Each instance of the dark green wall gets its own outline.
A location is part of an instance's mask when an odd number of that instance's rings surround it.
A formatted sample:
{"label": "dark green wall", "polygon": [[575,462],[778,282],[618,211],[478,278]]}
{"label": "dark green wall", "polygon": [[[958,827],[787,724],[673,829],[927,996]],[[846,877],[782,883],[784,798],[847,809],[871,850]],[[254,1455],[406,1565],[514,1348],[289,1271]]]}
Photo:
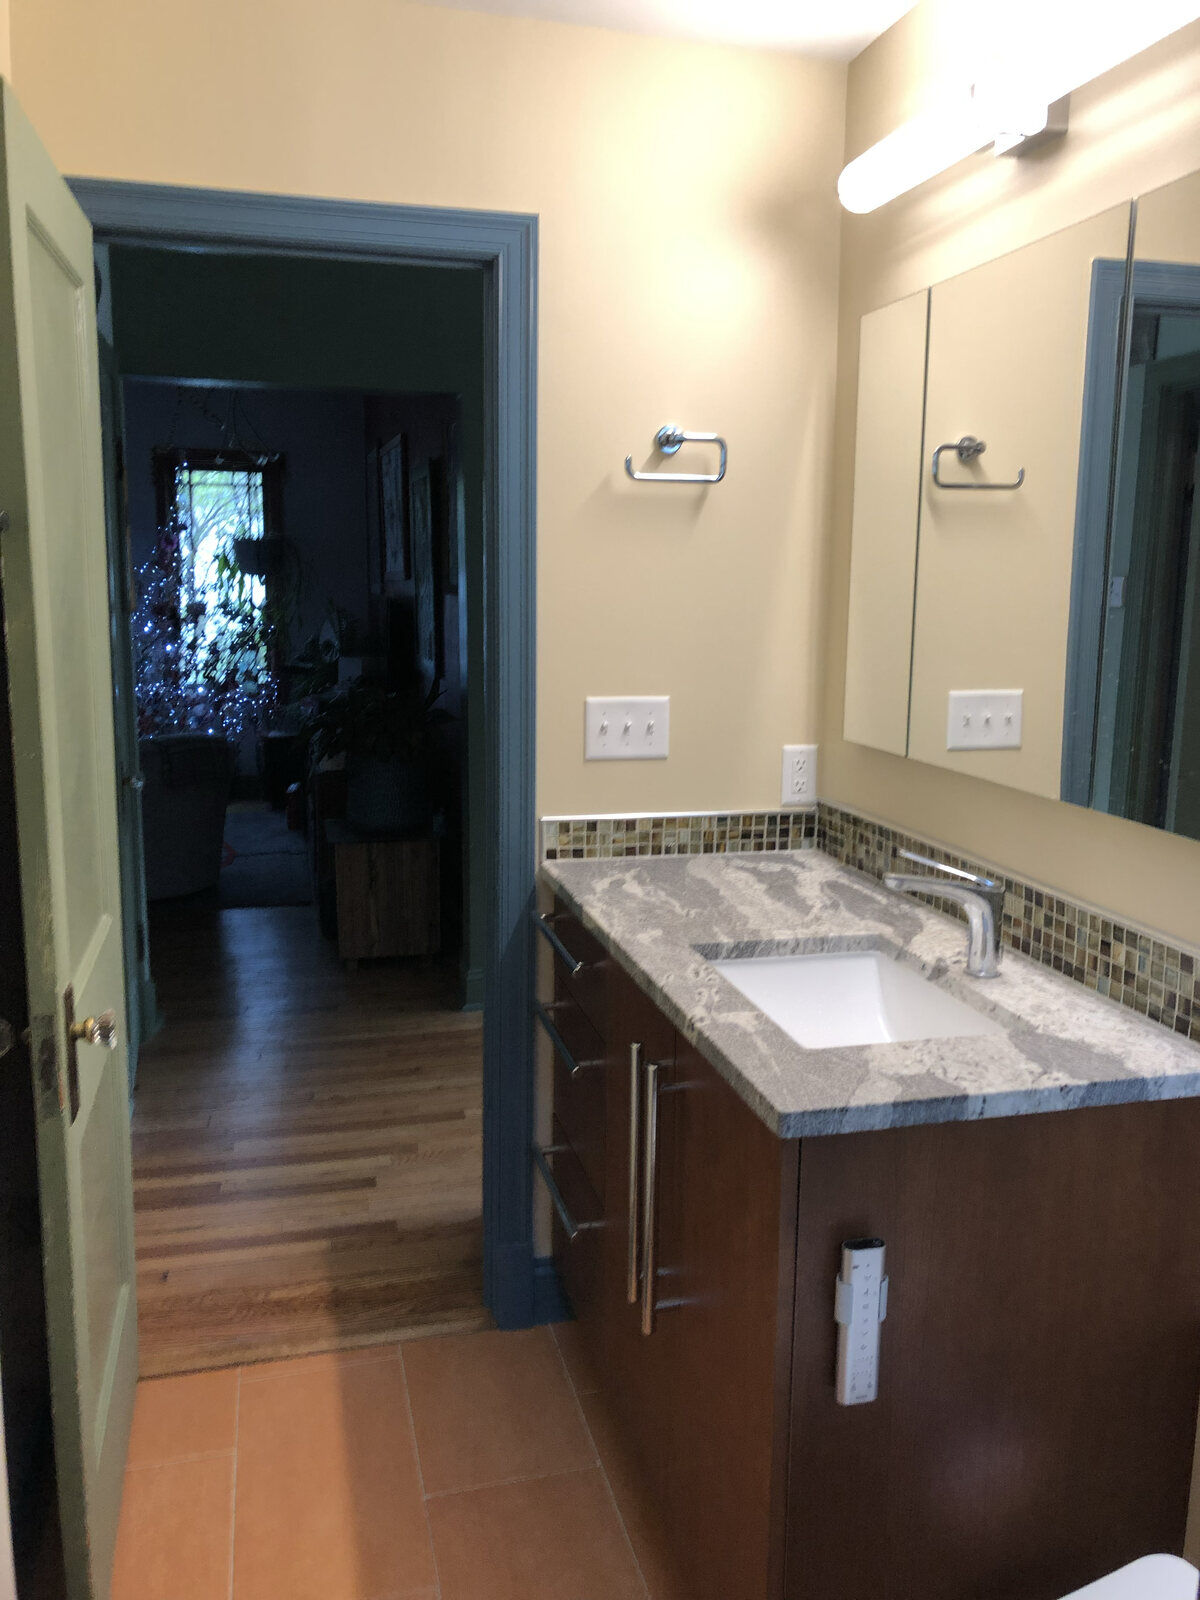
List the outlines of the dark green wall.
{"label": "dark green wall", "polygon": [[482,269],[359,263],[280,255],[229,254],[123,246],[109,250],[114,343],[121,376],[218,380],[387,393],[453,393],[461,397],[468,588],[468,804],[471,822],[467,999],[477,1003],[482,997],[483,878],[482,863],[482,596],[484,277]]}
{"label": "dark green wall", "polygon": [[292,386],[391,391],[452,392],[482,396],[484,275],[481,270],[357,263],[293,257],[116,247],[111,250],[114,338],[124,376],[162,376],[270,382]]}

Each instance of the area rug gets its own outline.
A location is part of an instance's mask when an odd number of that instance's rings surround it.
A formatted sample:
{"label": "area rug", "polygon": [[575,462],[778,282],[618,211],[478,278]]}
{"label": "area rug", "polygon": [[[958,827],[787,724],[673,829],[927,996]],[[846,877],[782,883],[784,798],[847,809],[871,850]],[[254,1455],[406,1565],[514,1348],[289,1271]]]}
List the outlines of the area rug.
{"label": "area rug", "polygon": [[235,802],[228,807],[224,835],[225,848],[218,884],[218,903],[226,908],[306,905],[312,903],[312,889],[306,843],[301,834],[288,831],[284,812],[275,812],[262,802]]}

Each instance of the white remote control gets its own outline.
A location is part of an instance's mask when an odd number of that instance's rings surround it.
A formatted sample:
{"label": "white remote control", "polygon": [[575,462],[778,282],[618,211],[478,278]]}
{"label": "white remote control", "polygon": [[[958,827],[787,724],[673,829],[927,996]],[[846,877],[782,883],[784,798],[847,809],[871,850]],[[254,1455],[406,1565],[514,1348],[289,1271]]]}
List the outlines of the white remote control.
{"label": "white remote control", "polygon": [[842,1249],[841,1268],[835,1287],[835,1319],[839,1326],[837,1355],[836,1396],[839,1405],[848,1406],[871,1402],[877,1398],[880,1339],[880,1325],[886,1316],[888,1280],[884,1273],[885,1243],[876,1237],[844,1241]]}

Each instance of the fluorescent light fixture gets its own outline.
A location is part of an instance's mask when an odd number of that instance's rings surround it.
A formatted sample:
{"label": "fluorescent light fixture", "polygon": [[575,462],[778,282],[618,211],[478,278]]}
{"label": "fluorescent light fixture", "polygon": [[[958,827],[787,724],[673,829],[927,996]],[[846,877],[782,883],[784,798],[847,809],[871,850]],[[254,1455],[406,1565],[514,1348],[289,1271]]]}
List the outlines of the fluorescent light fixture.
{"label": "fluorescent light fixture", "polygon": [[934,106],[896,129],[843,168],[838,183],[839,198],[846,209],[859,214],[872,211],[990,145],[997,154],[1009,153],[1066,127],[1057,107],[1071,92],[1200,17],[1198,0],[1109,0],[1093,7],[1082,24],[1074,4],[1035,4],[1012,6],[1013,12],[1027,11],[1027,26],[1012,27],[1013,60],[1008,71],[998,68],[967,90],[942,97]]}
{"label": "fluorescent light fixture", "polygon": [[858,214],[873,211],[906,191],[917,186],[984,147],[990,137],[981,124],[978,107],[970,89],[962,95],[949,96],[883,138],[844,168],[838,180],[838,195],[844,208]]}

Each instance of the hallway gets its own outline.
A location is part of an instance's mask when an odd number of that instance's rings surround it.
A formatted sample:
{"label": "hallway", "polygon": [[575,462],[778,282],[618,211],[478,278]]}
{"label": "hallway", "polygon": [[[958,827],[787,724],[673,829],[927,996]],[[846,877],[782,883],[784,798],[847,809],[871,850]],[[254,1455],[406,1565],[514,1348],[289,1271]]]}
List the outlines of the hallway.
{"label": "hallway", "polygon": [[481,1288],[481,1016],[454,1010],[454,974],[428,964],[370,964],[351,974],[318,932],[312,907],[216,910],[177,904],[155,908],[151,947],[165,1027],[143,1050],[132,1116],[141,1373],[148,1376],[367,1345],[419,1333],[487,1328]]}

